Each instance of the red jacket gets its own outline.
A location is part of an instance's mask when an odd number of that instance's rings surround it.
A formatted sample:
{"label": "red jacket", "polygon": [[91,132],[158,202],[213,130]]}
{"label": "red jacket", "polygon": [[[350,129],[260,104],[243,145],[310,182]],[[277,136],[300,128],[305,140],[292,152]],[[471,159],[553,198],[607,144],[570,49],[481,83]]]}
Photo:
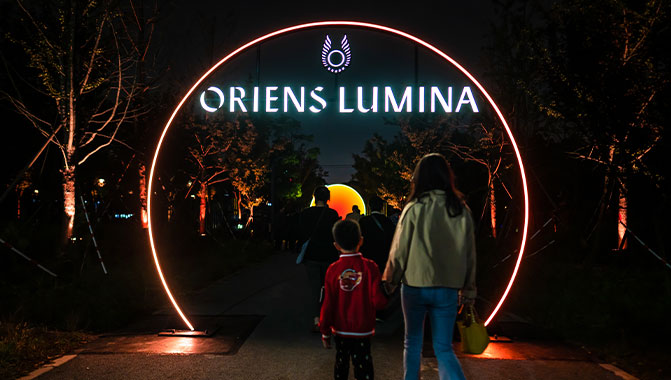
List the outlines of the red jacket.
{"label": "red jacket", "polygon": [[376,309],[380,309],[384,307],[387,301],[380,284],[381,278],[377,265],[371,260],[365,258],[359,253],[343,253],[338,260],[329,266],[325,278],[325,293],[320,315],[320,329],[323,336],[329,336],[333,333],[343,336],[356,337],[370,336],[374,334]]}

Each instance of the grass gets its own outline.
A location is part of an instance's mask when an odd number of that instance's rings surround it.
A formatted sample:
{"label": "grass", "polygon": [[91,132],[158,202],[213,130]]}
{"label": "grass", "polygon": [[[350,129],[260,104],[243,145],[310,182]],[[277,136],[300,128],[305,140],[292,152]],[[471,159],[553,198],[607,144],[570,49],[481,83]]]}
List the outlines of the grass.
{"label": "grass", "polygon": [[54,358],[72,351],[81,346],[92,337],[84,332],[65,332],[51,330],[45,327],[32,327],[27,323],[0,323],[0,379],[10,379],[29,372],[37,366],[47,362]]}

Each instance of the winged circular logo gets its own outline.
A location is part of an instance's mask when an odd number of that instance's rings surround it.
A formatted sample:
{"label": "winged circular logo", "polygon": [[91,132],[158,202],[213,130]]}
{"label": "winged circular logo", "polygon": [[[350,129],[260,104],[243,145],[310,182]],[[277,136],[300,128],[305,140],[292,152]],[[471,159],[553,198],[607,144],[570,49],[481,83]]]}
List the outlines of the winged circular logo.
{"label": "winged circular logo", "polygon": [[348,67],[351,61],[351,52],[349,43],[345,34],[340,44],[340,49],[335,49],[328,34],[326,36],[322,51],[322,65],[328,70],[333,73],[340,73]]}

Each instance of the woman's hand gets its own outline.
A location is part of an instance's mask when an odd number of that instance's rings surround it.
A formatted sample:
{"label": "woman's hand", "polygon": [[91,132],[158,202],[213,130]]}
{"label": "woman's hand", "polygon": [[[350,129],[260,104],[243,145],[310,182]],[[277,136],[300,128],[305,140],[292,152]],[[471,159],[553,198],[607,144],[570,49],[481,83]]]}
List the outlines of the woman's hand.
{"label": "woman's hand", "polygon": [[470,305],[474,305],[475,302],[475,298],[471,298],[465,297],[460,295],[460,297],[459,304],[462,305],[468,306]]}

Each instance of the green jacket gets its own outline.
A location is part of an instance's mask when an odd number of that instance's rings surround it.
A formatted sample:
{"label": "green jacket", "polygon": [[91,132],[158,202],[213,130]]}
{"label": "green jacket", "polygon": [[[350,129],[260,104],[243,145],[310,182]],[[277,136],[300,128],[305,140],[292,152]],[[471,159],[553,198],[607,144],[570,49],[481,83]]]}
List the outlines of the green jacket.
{"label": "green jacket", "polygon": [[440,286],[461,289],[462,296],[475,299],[476,293],[475,277],[476,271],[476,256],[474,232],[474,224],[470,209],[464,205],[464,211],[458,216],[450,217],[446,211],[445,192],[441,190],[433,190],[423,194],[404,208],[397,226],[382,280],[396,286],[401,281],[409,286],[422,287]]}

